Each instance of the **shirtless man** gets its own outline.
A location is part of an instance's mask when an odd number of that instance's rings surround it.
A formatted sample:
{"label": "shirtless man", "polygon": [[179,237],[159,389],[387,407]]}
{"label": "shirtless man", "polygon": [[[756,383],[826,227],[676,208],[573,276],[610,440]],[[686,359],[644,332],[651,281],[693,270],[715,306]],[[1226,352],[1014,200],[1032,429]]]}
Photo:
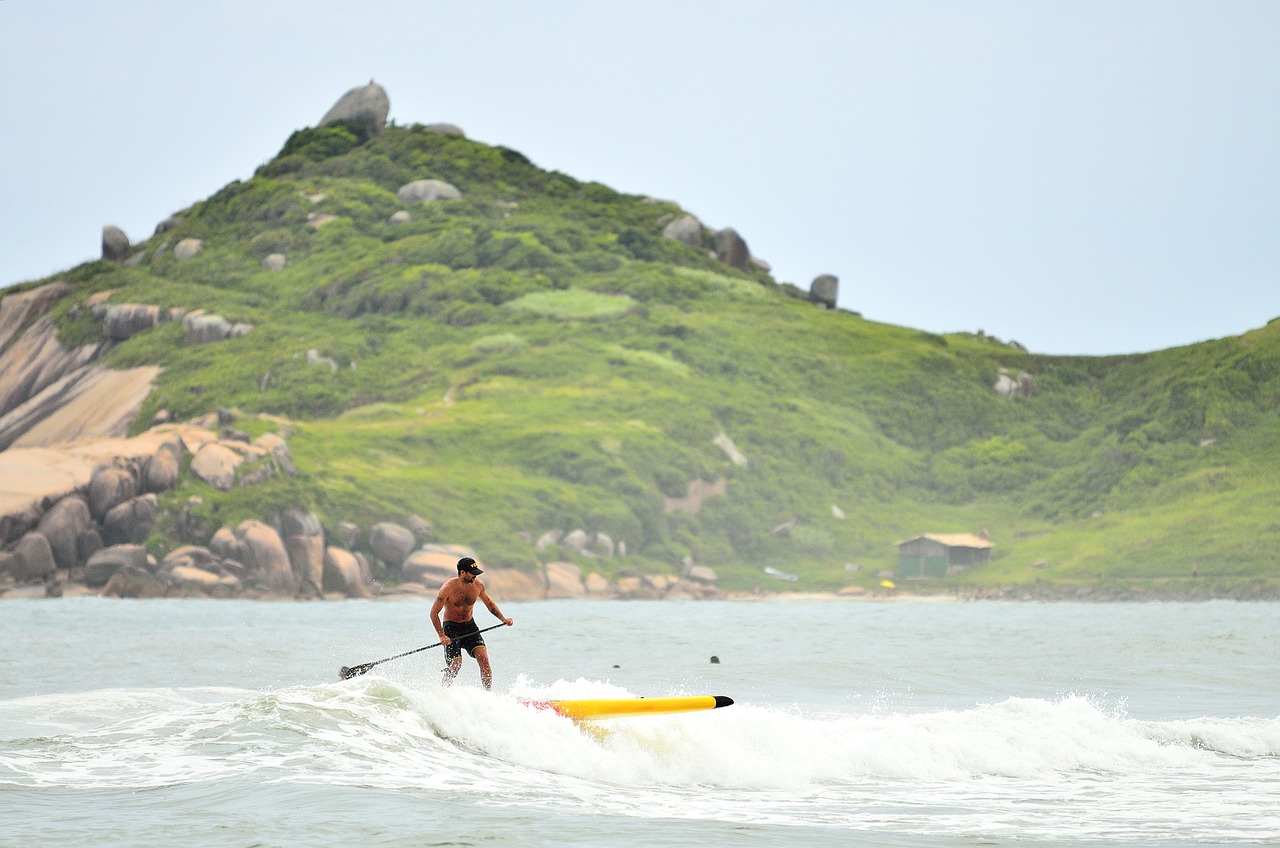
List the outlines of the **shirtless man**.
{"label": "shirtless man", "polygon": [[[448,665],[444,672],[443,685],[451,685],[462,665],[462,653],[464,649],[477,661],[483,686],[487,690],[492,688],[492,672],[485,643],[473,618],[473,608],[477,600],[481,600],[491,613],[509,627],[513,625],[513,619],[504,617],[495,602],[488,596],[483,583],[477,578],[482,572],[472,557],[462,557],[457,564],[458,576],[444,583],[430,611],[431,620],[443,646]],[[442,609],[444,613],[443,625],[440,616]]]}

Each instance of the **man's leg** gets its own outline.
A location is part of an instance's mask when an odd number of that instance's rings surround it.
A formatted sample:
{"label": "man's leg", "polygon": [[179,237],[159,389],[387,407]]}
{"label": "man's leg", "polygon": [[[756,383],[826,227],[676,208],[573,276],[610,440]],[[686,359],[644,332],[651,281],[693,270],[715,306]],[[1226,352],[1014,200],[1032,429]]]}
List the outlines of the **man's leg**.
{"label": "man's leg", "polygon": [[442,686],[451,686],[453,682],[456,678],[460,670],[462,663],[462,657],[458,656],[450,661],[444,671],[444,675],[442,681]]}
{"label": "man's leg", "polygon": [[476,648],[473,654],[479,666],[481,681],[486,690],[490,690],[492,686],[492,671],[487,652],[487,647],[481,646]]}

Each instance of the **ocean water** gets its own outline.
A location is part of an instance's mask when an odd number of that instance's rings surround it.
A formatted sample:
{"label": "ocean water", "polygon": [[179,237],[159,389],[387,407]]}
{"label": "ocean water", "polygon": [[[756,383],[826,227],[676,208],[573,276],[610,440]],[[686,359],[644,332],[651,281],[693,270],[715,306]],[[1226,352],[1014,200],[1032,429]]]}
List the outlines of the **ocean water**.
{"label": "ocean water", "polygon": [[[483,691],[470,658],[454,688],[441,688],[439,648],[386,663],[364,676],[340,682],[337,669],[434,642],[426,601],[297,603],[80,599],[0,601],[0,846],[763,846],[767,845],[966,846],[1162,846],[1280,844],[1280,604],[1037,604],[912,601],[551,602],[503,605],[517,626],[486,633],[495,669],[494,692]],[[728,694],[736,704],[709,712],[623,719],[584,725],[521,705],[522,698],[673,695]]]}

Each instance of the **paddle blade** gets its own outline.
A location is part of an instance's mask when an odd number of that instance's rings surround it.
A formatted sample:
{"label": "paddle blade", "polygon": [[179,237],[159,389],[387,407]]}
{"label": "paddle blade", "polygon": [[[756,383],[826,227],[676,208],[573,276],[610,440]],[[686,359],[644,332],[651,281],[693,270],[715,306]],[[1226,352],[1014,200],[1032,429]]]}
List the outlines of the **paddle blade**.
{"label": "paddle blade", "polygon": [[351,667],[342,667],[340,670],[340,676],[343,681],[365,673],[371,669],[377,663],[367,663]]}

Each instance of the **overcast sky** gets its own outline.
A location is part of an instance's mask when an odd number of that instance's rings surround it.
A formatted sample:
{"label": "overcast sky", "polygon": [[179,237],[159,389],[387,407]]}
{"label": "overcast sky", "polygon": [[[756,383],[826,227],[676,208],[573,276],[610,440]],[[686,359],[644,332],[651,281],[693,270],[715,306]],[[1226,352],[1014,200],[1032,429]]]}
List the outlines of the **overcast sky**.
{"label": "overcast sky", "polygon": [[711,227],[735,227],[779,278],[805,287],[821,272],[840,277],[840,305],[875,320],[938,332],[981,330],[1038,352],[1104,354],[1155,350],[1245,332],[1280,314],[1280,2],[1028,2],[698,2],[536,2],[262,0],[226,2],[0,0],[0,286],[48,275],[99,255],[102,225],[117,224],[135,241],[149,236],[159,220],[254,172],[297,128],[314,125],[343,92],[374,78],[387,89],[397,123],[455,122],[475,140],[517,148],[540,166],[625,191],[675,200]]}

